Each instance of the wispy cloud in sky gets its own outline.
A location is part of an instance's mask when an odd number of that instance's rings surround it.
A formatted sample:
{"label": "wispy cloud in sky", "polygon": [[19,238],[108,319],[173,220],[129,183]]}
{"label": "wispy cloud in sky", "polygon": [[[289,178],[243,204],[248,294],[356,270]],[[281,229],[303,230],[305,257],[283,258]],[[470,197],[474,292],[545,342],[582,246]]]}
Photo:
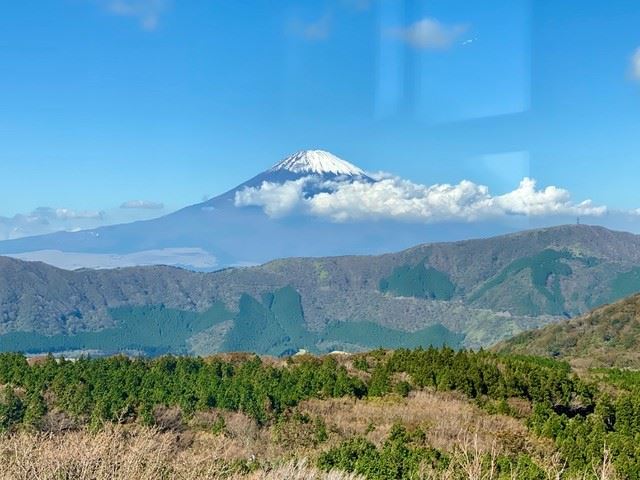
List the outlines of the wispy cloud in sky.
{"label": "wispy cloud in sky", "polygon": [[458,38],[468,31],[468,25],[460,24],[447,25],[433,18],[425,18],[405,27],[398,27],[389,29],[388,32],[392,37],[399,38],[415,48],[421,49],[438,50],[442,50],[450,48]]}
{"label": "wispy cloud in sky", "polygon": [[106,213],[103,211],[81,211],[64,208],[39,207],[29,213],[23,214],[17,214],[12,217],[4,217],[0,216],[0,240],[40,234],[63,230],[75,230],[81,228],[88,228],[103,224],[106,219]]}
{"label": "wispy cloud in sky", "polygon": [[368,11],[371,7],[373,3],[373,0],[342,0],[343,5],[349,8],[354,10],[363,12],[364,11]]}
{"label": "wispy cloud in sky", "polygon": [[64,208],[39,207],[31,213],[30,217],[34,219],[57,220],[75,220],[80,219],[84,220],[89,219],[100,219],[104,217],[105,213],[102,211],[80,211]]}
{"label": "wispy cloud in sky", "polygon": [[149,31],[153,31],[158,27],[161,16],[167,11],[170,6],[171,0],[101,0],[102,6],[110,13],[117,16],[130,17],[138,20],[142,28]]}
{"label": "wispy cloud in sky", "polygon": [[160,210],[164,208],[164,204],[160,202],[149,201],[143,200],[131,200],[125,202],[121,204],[120,208],[125,209],[139,209],[156,210]]}
{"label": "wispy cloud in sky", "polygon": [[320,41],[325,40],[330,37],[331,31],[332,17],[330,14],[326,14],[315,21],[306,22],[299,19],[294,20],[291,24],[291,30],[294,35],[310,41]]}
{"label": "wispy cloud in sky", "polygon": [[45,206],[39,207],[27,213],[18,213],[12,216],[0,216],[0,240],[13,239],[29,236],[45,234],[62,231],[76,231],[96,228],[117,223],[125,223],[153,218],[164,213],[165,207],[164,203],[139,200],[123,202],[118,208],[108,208],[104,210],[85,210],[66,208],[57,208]]}
{"label": "wispy cloud in sky", "polygon": [[634,79],[640,81],[640,47],[638,47],[634,53],[631,60],[631,72]]}

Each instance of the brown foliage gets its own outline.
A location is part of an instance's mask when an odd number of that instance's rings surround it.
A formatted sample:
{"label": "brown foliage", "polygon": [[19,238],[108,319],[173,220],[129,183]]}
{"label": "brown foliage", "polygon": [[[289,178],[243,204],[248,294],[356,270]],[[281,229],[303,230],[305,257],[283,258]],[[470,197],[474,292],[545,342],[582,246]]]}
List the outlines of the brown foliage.
{"label": "brown foliage", "polygon": [[337,437],[341,439],[357,435],[366,435],[368,439],[377,444],[382,443],[389,433],[394,423],[401,423],[410,428],[419,427],[426,431],[428,443],[435,448],[451,452],[460,444],[461,436],[477,436],[477,445],[481,451],[487,452],[494,448],[500,453],[531,452],[541,447],[528,434],[526,428],[521,421],[504,415],[490,415],[472,404],[461,395],[453,392],[430,392],[422,391],[412,393],[406,398],[391,396],[379,399],[359,400],[348,398],[325,400],[310,400],[300,405],[300,410],[314,416],[319,416],[325,420],[328,429]]}
{"label": "brown foliage", "polygon": [[55,435],[43,433],[36,434],[23,432],[17,434],[0,437],[0,480],[154,480],[173,479],[206,480],[229,479],[274,480],[278,479],[305,480],[358,480],[358,476],[336,473],[323,473],[307,466],[305,462],[295,462],[273,467],[266,466],[250,473],[243,473],[241,468],[225,459],[242,452],[227,450],[228,439],[202,436],[190,447],[181,446],[178,434],[140,427],[106,425],[105,429],[95,434],[84,431],[63,432]]}

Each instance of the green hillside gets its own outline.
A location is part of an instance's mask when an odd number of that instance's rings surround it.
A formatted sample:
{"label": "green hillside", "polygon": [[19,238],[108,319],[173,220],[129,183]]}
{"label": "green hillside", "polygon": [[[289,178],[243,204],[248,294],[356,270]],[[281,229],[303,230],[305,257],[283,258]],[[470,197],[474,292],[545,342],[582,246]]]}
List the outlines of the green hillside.
{"label": "green hillside", "polygon": [[234,317],[234,325],[223,343],[223,351],[253,351],[277,356],[294,353],[299,350],[317,352],[337,350],[358,351],[380,347],[391,348],[447,345],[459,349],[464,336],[450,331],[442,325],[434,325],[416,332],[408,332],[384,327],[371,322],[335,322],[319,333],[310,332],[305,325],[300,295],[291,287],[285,287],[273,293],[264,294],[262,303],[247,295],[243,295],[240,301],[239,313]]}
{"label": "green hillside", "polygon": [[609,291],[605,298],[600,299],[599,303],[611,303],[630,296],[640,291],[640,267],[635,267],[630,270],[619,274],[612,280]]}
{"label": "green hillside", "polygon": [[440,347],[445,345],[456,349],[461,347],[464,336],[450,331],[440,324],[431,326],[416,332],[407,332],[391,329],[369,322],[341,322],[330,325],[325,331],[320,334],[320,344],[327,346],[326,350],[352,350],[355,345],[361,350],[371,349],[380,347],[389,348],[411,348],[435,346]]}
{"label": "green hillside", "polygon": [[248,295],[242,295],[239,306],[239,312],[234,318],[234,325],[225,339],[223,346],[223,351],[251,351],[274,355],[293,353],[300,349],[314,350],[315,339],[311,333],[306,329],[299,295],[292,287],[285,287],[273,293],[264,294],[262,303]]}
{"label": "green hillside", "polygon": [[[312,351],[334,326],[354,322],[368,322],[398,332],[427,332],[422,342],[439,344],[442,339],[432,327],[440,325],[450,333],[461,336],[464,348],[486,347],[521,332],[586,313],[593,308],[640,291],[640,236],[584,225],[572,225],[521,232],[505,236],[457,242],[420,245],[401,252],[374,256],[352,256],[280,259],[260,266],[232,268],[206,274],[161,266],[100,270],[65,271],[43,264],[0,257],[0,348],[35,350],[88,348],[98,345],[104,349],[139,348],[151,352],[182,352],[210,354],[223,350],[253,350],[276,355],[302,348]],[[357,350],[377,345],[379,339],[391,336],[360,325],[363,335],[343,340]],[[223,303],[229,312],[215,318],[203,313]],[[150,327],[146,330],[135,322],[138,318]]]}
{"label": "green hillside", "polygon": [[93,332],[83,332],[73,335],[44,335],[34,332],[12,332],[0,336],[0,352],[18,351],[34,354],[50,352],[79,351],[107,354],[125,351],[138,352],[151,356],[166,354],[187,354],[200,352],[191,340],[201,335],[211,343],[206,332],[231,321],[231,328],[222,331],[221,347],[213,351],[249,351],[273,356],[291,355],[302,349],[312,352],[339,350],[359,351],[379,347],[391,348],[447,345],[458,349],[465,336],[450,331],[442,325],[434,325],[413,333],[383,327],[371,322],[335,322],[319,333],[309,331],[306,326],[300,296],[296,290],[289,286],[264,295],[261,302],[246,293],[241,296],[237,313],[229,312],[222,303],[217,303],[205,312],[199,313],[166,308],[162,306],[136,307],[124,307],[110,310],[116,326]]}
{"label": "green hillside", "polygon": [[0,336],[0,351],[19,351],[31,353],[54,352],[70,350],[95,350],[107,353],[125,351],[140,351],[149,355],[172,354],[187,354],[186,340],[197,333],[233,317],[221,303],[217,303],[205,312],[199,313],[169,309],[162,306],[138,307],[125,307],[111,310],[112,316],[116,323],[115,327],[92,332],[84,332],[73,335],[59,335],[47,336],[34,332],[13,332]]}
{"label": "green hillside", "polygon": [[453,296],[455,292],[455,286],[446,274],[430,267],[426,268],[424,262],[422,262],[414,266],[406,265],[396,268],[390,276],[382,279],[380,282],[380,291],[387,292],[399,296],[439,300],[450,300]]}
{"label": "green hillside", "polygon": [[[590,269],[598,264],[597,258],[577,256],[566,250],[545,249],[537,254],[521,258],[514,261],[492,278],[483,284],[471,294],[469,301],[477,303],[487,303],[496,306],[507,299],[511,302],[509,312],[525,315],[566,315],[567,311],[565,298],[561,290],[561,282],[563,277],[569,277],[573,274],[573,270],[568,261],[575,261]],[[519,284],[513,280],[519,278],[526,281]],[[515,292],[514,285],[519,285]]]}
{"label": "green hillside", "polygon": [[601,307],[586,315],[571,320],[521,334],[496,346],[499,352],[538,355],[570,360],[575,364],[591,367],[610,366],[640,368],[640,294],[610,305]]}

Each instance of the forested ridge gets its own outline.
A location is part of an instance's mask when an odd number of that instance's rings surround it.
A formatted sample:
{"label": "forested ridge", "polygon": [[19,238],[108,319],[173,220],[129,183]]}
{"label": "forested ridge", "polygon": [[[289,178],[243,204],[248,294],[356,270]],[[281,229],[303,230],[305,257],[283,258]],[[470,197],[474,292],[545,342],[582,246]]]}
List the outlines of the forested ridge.
{"label": "forested ridge", "polygon": [[525,354],[552,357],[569,361],[574,365],[583,368],[610,367],[632,368],[636,369],[640,368],[640,295],[634,295],[620,301],[598,308],[583,316],[518,335],[497,345],[495,349],[506,354]]}
{"label": "forested ridge", "polygon": [[[32,354],[78,350],[100,351],[104,354],[141,351],[148,355],[177,354],[205,355],[239,350],[268,355],[288,354],[301,349],[323,354],[337,349],[356,352],[383,346],[390,349],[444,344],[476,349],[489,346],[520,333],[588,312],[594,308],[640,291],[640,236],[584,225],[567,225],[490,238],[449,243],[427,244],[385,255],[296,258],[277,259],[260,266],[231,268],[205,274],[161,266],[116,269],[64,271],[45,264],[0,256],[0,351],[21,350]],[[267,320],[266,334],[255,338],[242,335],[262,330],[250,328]],[[358,330],[356,335],[336,340],[336,325],[342,335]],[[420,342],[410,340],[415,332],[421,332]],[[385,329],[380,335],[373,331],[372,324]],[[396,341],[387,343],[390,332]],[[167,325],[174,334],[165,335]]]}
{"label": "forested ridge", "polygon": [[[0,406],[0,428],[10,435],[20,431],[51,430],[64,419],[65,428],[81,428],[99,432],[108,424],[147,425],[165,428],[167,408],[179,414],[171,421],[182,426],[202,412],[239,411],[253,419],[258,427],[284,429],[303,425],[307,440],[320,448],[315,463],[321,468],[356,472],[368,478],[415,478],[427,465],[436,471],[449,468],[452,453],[431,447],[425,439],[428,427],[397,424],[379,445],[360,435],[324,445],[328,428],[323,418],[300,414],[296,409],[303,401],[349,398],[370,402],[380,399],[409,397],[421,391],[440,392],[457,391],[489,414],[513,416],[525,423],[532,437],[550,439],[564,466],[561,478],[593,474],[607,455],[621,478],[640,478],[640,389],[637,376],[620,371],[602,371],[586,380],[576,376],[567,363],[533,357],[499,355],[489,352],[455,351],[449,348],[412,350],[378,351],[351,356],[300,356],[281,361],[240,354],[223,357],[199,358],[165,356],[155,359],[116,357],[71,361],[49,357],[30,362],[21,354],[0,354],[0,382],[2,386]],[[516,468],[521,479],[546,479],[544,469],[532,452],[524,448],[492,457],[485,453],[482,461],[491,463],[498,474],[507,478]],[[205,428],[223,434],[225,429],[224,417],[218,414]]]}

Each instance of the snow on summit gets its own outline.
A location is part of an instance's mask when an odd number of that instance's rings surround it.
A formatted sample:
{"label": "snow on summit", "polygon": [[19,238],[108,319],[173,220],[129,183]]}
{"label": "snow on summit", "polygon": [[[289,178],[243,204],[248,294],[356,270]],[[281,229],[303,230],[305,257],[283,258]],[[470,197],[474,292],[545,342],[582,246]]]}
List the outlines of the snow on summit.
{"label": "snow on summit", "polygon": [[365,176],[365,172],[361,169],[350,163],[328,152],[321,150],[306,150],[297,152],[281,161],[272,167],[269,171],[272,172],[284,170],[296,173],[305,173],[328,174],[358,176]]}

